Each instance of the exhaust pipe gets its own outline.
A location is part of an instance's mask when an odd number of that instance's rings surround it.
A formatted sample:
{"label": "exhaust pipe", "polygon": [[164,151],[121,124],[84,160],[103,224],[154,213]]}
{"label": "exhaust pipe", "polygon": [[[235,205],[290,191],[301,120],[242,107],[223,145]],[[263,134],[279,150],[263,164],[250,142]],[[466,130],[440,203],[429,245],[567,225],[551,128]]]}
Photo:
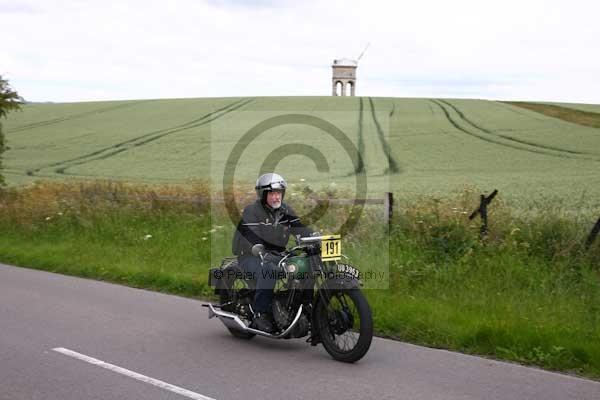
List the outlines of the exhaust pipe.
{"label": "exhaust pipe", "polygon": [[258,335],[276,339],[283,338],[291,332],[298,322],[300,318],[303,308],[301,304],[295,317],[289,327],[279,334],[275,335],[246,326],[236,314],[231,313],[216,309],[212,304],[208,304],[209,312],[209,319],[217,316],[225,326],[229,328]]}

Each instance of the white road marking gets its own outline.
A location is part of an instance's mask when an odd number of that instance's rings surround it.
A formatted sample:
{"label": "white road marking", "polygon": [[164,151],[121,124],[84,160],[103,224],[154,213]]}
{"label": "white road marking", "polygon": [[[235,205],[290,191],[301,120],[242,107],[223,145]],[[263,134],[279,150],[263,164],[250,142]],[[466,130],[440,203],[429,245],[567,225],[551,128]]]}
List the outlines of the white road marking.
{"label": "white road marking", "polygon": [[76,352],[65,348],[55,348],[52,350],[60,353],[86,362],[132,378],[178,394],[195,400],[214,400],[214,399],[167,383],[126,369]]}

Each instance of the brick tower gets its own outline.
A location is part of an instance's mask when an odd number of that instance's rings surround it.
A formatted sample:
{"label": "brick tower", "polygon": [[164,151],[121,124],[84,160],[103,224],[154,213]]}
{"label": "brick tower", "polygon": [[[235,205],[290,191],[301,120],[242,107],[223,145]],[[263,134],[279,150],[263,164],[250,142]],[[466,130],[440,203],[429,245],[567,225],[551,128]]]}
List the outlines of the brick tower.
{"label": "brick tower", "polygon": [[337,59],[333,61],[332,70],[332,96],[347,96],[348,86],[350,90],[349,96],[355,96],[356,76],[356,72],[358,61],[347,59]]}

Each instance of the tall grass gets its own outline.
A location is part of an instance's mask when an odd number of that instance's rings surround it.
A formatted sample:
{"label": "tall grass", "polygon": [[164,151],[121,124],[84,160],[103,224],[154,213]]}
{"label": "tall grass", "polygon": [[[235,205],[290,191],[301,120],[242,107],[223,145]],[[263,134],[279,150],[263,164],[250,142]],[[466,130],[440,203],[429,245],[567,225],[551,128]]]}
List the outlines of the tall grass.
{"label": "tall grass", "polygon": [[[206,284],[206,261],[209,257],[209,247],[202,243],[202,232],[210,228],[210,216],[207,205],[185,201],[177,202],[156,200],[156,194],[181,196],[181,188],[139,186],[108,183],[78,184],[34,184],[22,190],[11,190],[3,194],[0,206],[0,253],[3,261],[46,270],[123,283],[130,285],[195,296],[210,294]],[[198,186],[185,192],[188,199],[200,194],[205,196],[202,187]]]}
{"label": "tall grass", "polygon": [[[344,243],[353,263],[364,269],[373,264],[384,263],[388,289],[364,290],[372,306],[376,330],[379,334],[425,345],[484,355],[600,378],[600,239],[587,251],[582,244],[594,221],[583,221],[548,205],[549,212],[518,213],[498,199],[491,205],[489,235],[479,238],[479,221],[468,221],[467,216],[479,202],[474,191],[466,191],[459,196],[449,199],[422,198],[397,210],[388,237],[373,235],[378,222],[360,224]],[[199,184],[187,187],[149,186],[102,183],[61,184],[41,183],[27,187],[5,191],[0,195],[0,260],[18,265],[105,280],[187,296],[206,297],[212,295],[206,279],[209,266],[228,252],[232,227],[223,223],[225,215],[209,204],[190,200],[208,195],[207,185]],[[159,201],[157,195],[167,196],[181,201]],[[389,254],[381,254],[387,247],[382,240],[389,241]],[[325,226],[336,221],[322,221]]]}
{"label": "tall grass", "polygon": [[[489,217],[493,221],[488,238],[480,240],[477,223],[471,224],[466,222],[468,192],[461,201],[443,202],[435,200],[404,210],[395,223],[391,238],[391,289],[387,294],[373,293],[372,302],[383,312],[375,315],[379,331],[411,341],[437,347],[454,349],[561,370],[567,370],[598,377],[600,370],[600,326],[598,322],[600,302],[600,247],[598,243],[587,252],[584,246],[588,226],[559,215],[539,215],[534,218],[514,217],[500,202]],[[385,308],[391,302],[395,308]]]}

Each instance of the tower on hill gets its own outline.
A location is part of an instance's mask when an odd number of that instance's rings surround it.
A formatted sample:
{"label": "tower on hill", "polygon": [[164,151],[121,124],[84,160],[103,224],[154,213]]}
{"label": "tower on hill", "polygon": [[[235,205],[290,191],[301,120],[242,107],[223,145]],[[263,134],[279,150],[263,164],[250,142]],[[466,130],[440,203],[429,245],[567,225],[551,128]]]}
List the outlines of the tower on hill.
{"label": "tower on hill", "polygon": [[356,76],[356,71],[358,63],[358,60],[342,59],[337,59],[333,61],[332,70],[332,96],[355,96]]}

